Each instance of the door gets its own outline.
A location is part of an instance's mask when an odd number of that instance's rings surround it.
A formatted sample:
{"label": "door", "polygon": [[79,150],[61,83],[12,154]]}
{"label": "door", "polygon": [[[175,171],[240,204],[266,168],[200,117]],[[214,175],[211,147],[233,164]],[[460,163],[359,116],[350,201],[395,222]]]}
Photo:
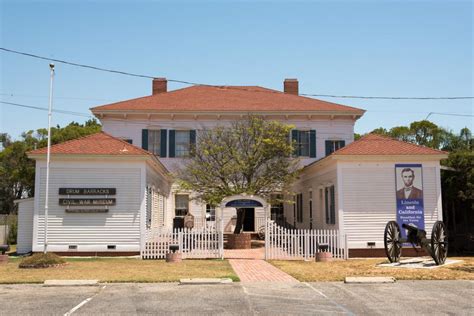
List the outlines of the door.
{"label": "door", "polygon": [[253,208],[245,208],[244,218],[243,227],[243,231],[247,231],[254,232],[255,230],[255,209]]}

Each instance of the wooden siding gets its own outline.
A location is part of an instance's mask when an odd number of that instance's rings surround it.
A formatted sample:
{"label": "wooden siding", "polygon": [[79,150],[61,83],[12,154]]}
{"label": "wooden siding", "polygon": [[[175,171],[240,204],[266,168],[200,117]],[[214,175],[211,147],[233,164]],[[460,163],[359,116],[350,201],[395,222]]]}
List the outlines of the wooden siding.
{"label": "wooden siding", "polygon": [[[296,228],[303,229],[310,229],[309,221],[310,217],[309,206],[309,191],[312,190],[313,229],[339,229],[339,222],[336,215],[336,222],[334,225],[326,224],[324,201],[324,194],[321,200],[320,189],[330,184],[335,186],[336,202],[336,211],[338,207],[337,197],[339,193],[337,189],[337,177],[336,164],[334,163],[321,168],[312,174],[304,173],[301,177],[301,181],[296,182],[293,189],[295,193],[303,193],[303,223],[297,223]],[[289,224],[293,225],[293,204],[285,203],[284,208],[284,213]]]}
{"label": "wooden siding", "polygon": [[[101,163],[84,163],[75,162],[58,164],[52,163],[50,173],[49,216],[48,235],[49,251],[68,251],[68,245],[77,245],[77,251],[107,251],[107,245],[116,245],[115,251],[140,251],[140,222],[143,192],[141,192],[143,185],[144,163],[117,164],[111,163],[107,164]],[[116,198],[116,205],[110,206],[108,213],[89,213],[77,214],[64,212],[66,207],[58,205],[58,191],[60,187],[113,187],[117,189],[117,194],[111,197]],[[40,175],[39,179],[40,191],[36,192],[37,204],[36,214],[37,222],[35,243],[33,247],[34,252],[43,250],[44,234],[44,208],[46,167],[36,167]]]}
{"label": "wooden siding", "polygon": [[[375,248],[384,248],[383,236],[386,223],[391,220],[396,220],[395,176],[394,167],[395,163],[379,162],[367,163],[343,163],[341,171],[343,194],[343,206],[344,231],[348,238],[348,248],[367,248],[367,242],[376,242]],[[424,198],[425,228],[430,235],[433,224],[439,218],[438,200],[440,192],[438,187],[437,168],[436,163],[423,163],[423,184]]]}

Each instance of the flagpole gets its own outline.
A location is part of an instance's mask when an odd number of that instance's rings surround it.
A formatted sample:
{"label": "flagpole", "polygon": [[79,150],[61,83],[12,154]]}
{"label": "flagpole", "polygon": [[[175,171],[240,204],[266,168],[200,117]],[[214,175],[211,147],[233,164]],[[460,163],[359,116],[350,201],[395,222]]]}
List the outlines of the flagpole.
{"label": "flagpole", "polygon": [[47,160],[46,177],[45,200],[44,226],[44,253],[47,254],[48,241],[47,237],[48,229],[48,218],[49,196],[49,182],[50,160],[51,136],[51,129],[52,107],[53,93],[54,69],[54,64],[50,63],[50,89],[49,98],[48,121],[48,125],[47,148]]}

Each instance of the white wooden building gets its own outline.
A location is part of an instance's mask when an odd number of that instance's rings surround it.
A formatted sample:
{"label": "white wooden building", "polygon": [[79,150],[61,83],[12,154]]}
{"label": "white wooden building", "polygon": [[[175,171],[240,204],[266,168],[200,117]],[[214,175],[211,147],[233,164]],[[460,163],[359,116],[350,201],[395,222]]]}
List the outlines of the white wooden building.
{"label": "white wooden building", "polygon": [[[354,143],[354,124],[364,114],[364,110],[305,97],[298,95],[298,82],[294,79],[284,80],[284,92],[253,86],[196,86],[167,92],[167,79],[159,78],[153,80],[151,96],[95,107],[90,110],[103,124],[103,132],[52,146],[47,244],[50,251],[79,254],[133,254],[144,250],[147,232],[151,229],[172,229],[174,220],[189,213],[194,216],[195,229],[216,227],[214,209],[194,201],[192,192],[182,192],[173,182],[172,173],[183,166],[190,148],[201,130],[228,124],[250,113],[295,126],[290,136],[299,145],[296,154],[301,158],[302,176],[295,185],[295,204],[273,205],[266,215],[264,207],[253,207],[252,214],[244,225],[244,230],[254,232],[265,226],[265,217],[302,229],[335,229],[347,235],[348,245],[355,255],[370,255],[366,250],[380,250],[385,222],[396,217],[394,164],[407,163],[422,164],[426,227],[436,219],[442,219],[439,161],[446,157],[446,153],[375,136],[368,136]],[[42,251],[44,246],[44,216],[46,148],[29,152],[29,157],[36,160],[36,174],[34,203],[20,201],[20,233],[22,237],[18,249],[24,251]],[[225,232],[232,232],[235,222],[235,208],[225,207],[222,212],[222,225]],[[326,204],[324,197],[328,194],[332,196]]]}

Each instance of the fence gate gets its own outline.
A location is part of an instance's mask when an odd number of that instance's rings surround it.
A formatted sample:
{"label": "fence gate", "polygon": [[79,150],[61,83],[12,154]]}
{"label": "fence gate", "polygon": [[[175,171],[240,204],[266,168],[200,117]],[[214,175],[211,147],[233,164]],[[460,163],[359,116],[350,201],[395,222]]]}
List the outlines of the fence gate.
{"label": "fence gate", "polygon": [[266,259],[297,260],[309,260],[315,257],[315,253],[319,252],[318,246],[327,245],[329,250],[332,254],[334,258],[347,259],[348,252],[346,236],[340,234],[338,230],[320,230],[298,229],[288,229],[280,226],[271,220],[267,220],[266,225],[265,251]]}
{"label": "fence gate", "polygon": [[147,229],[145,236],[145,244],[141,252],[141,257],[144,259],[164,259],[169,251],[171,245],[175,245],[179,247],[183,259],[200,258],[200,259],[209,258],[221,258],[222,254],[220,244],[221,233],[214,229],[191,229],[183,228],[174,230],[164,229]]}

